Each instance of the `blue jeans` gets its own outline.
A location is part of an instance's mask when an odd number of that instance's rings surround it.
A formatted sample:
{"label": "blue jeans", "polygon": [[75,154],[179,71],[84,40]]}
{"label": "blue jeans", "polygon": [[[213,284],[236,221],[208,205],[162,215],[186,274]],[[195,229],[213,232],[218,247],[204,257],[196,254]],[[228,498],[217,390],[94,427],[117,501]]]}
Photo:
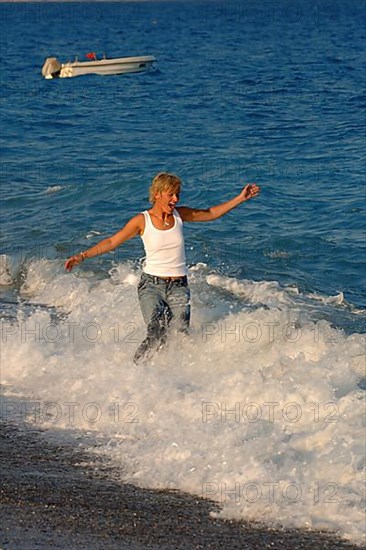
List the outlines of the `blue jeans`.
{"label": "blue jeans", "polygon": [[138,293],[139,301],[143,317],[147,327],[147,336],[137,349],[134,358],[135,363],[150,358],[153,353],[165,343],[168,329],[174,332],[188,333],[190,318],[190,292],[186,275],[177,279],[165,279],[144,273],[143,272],[138,287]]}

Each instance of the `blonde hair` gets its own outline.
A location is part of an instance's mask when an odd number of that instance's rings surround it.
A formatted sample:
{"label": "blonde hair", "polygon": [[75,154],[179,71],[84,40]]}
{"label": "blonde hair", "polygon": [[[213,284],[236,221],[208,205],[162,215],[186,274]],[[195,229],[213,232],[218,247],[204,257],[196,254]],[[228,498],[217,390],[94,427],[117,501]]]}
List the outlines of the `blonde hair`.
{"label": "blonde hair", "polygon": [[179,193],[181,188],[181,180],[176,176],[172,174],[166,173],[160,173],[155,176],[150,187],[149,192],[149,199],[150,203],[154,204],[155,200],[155,195],[160,192],[164,192],[168,190],[172,190],[174,192]]}

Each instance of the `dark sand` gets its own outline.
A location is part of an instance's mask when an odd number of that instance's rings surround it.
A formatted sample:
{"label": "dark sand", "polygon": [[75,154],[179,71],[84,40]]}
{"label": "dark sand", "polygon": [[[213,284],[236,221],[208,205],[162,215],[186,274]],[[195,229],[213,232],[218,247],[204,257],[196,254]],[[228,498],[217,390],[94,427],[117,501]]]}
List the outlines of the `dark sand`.
{"label": "dark sand", "polygon": [[[292,529],[278,530],[247,523],[214,519],[209,516],[210,511],[217,509],[215,503],[178,492],[147,490],[113,481],[113,470],[106,462],[96,459],[69,445],[58,446],[41,432],[7,423],[1,423],[1,450],[0,459],[2,480],[1,497],[1,549],[22,550],[45,549],[82,550],[147,549],[284,549],[349,549],[358,547],[325,533]],[[91,466],[79,465],[87,461]]]}

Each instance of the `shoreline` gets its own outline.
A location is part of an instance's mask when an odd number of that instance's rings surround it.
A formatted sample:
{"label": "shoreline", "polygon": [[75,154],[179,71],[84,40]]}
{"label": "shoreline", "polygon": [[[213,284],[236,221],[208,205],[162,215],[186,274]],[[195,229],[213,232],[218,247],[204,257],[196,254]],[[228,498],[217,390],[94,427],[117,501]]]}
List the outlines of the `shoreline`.
{"label": "shoreline", "polygon": [[316,547],[327,549],[356,549],[360,547],[329,533],[296,529],[276,529],[243,521],[234,521],[211,518],[210,512],[219,508],[216,503],[195,496],[174,491],[161,491],[145,489],[128,484],[114,482],[107,474],[114,469],[107,462],[70,445],[63,444],[59,445],[48,440],[42,431],[27,427],[22,429],[15,424],[1,421],[1,443],[0,460],[2,480],[1,500],[2,525],[0,542],[2,550],[8,549],[29,550],[46,548],[59,550],[140,549],[226,548],[263,550],[267,548],[286,550],[299,549],[310,550]]}

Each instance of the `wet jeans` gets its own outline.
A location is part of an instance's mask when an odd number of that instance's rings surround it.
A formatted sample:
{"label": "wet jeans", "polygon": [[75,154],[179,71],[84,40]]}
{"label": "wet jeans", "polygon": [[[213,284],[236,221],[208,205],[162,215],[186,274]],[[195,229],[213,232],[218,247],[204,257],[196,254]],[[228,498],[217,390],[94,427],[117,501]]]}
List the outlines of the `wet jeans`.
{"label": "wet jeans", "polygon": [[138,287],[138,296],[141,309],[144,320],[147,326],[147,336],[137,349],[134,358],[135,363],[148,359],[166,342],[167,332],[180,332],[187,333],[189,328],[190,316],[190,293],[186,275],[177,279],[165,279],[143,273],[142,274]]}

